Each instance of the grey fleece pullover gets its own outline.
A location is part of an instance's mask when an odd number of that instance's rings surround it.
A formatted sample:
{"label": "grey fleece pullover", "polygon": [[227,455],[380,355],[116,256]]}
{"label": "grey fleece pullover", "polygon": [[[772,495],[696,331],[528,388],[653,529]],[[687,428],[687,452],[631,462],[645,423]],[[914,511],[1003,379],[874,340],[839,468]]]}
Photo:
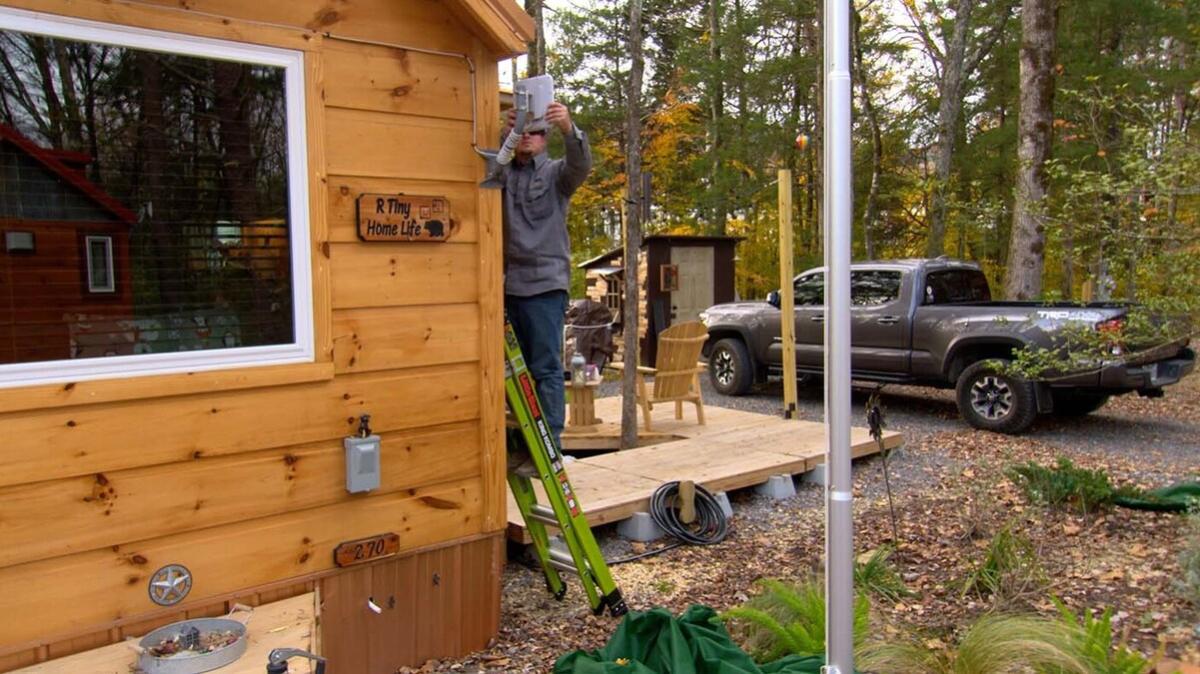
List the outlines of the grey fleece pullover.
{"label": "grey fleece pullover", "polygon": [[505,253],[505,294],[526,297],[554,290],[569,290],[571,256],[566,220],[570,197],[586,179],[592,166],[592,157],[585,133],[573,126],[572,132],[564,135],[565,159],[550,159],[544,151],[522,166],[514,162],[507,166],[503,194],[503,213]]}

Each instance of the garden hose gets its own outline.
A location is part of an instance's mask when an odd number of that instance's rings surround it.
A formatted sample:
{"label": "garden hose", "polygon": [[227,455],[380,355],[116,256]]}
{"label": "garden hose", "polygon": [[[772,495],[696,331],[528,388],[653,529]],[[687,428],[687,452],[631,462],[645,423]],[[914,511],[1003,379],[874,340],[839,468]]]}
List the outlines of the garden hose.
{"label": "garden hose", "polygon": [[659,527],[682,542],[695,545],[711,545],[723,541],[728,532],[728,522],[719,503],[713,495],[700,485],[695,485],[695,503],[696,521],[690,525],[683,523],[679,518],[678,500],[680,483],[676,480],[662,484],[651,496],[650,505],[650,513],[653,520]]}

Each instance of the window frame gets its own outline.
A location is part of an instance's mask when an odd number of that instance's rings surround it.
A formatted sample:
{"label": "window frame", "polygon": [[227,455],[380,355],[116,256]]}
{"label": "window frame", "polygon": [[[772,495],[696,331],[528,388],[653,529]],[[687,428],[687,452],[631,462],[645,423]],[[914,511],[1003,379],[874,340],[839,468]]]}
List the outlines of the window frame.
{"label": "window frame", "polygon": [[[825,279],[825,271],[814,271],[816,272],[807,273],[797,277],[793,284],[794,305],[798,308],[809,307],[824,307]],[[814,303],[801,303],[799,295],[799,288],[801,284],[814,278],[821,278],[821,301]]]}
{"label": "window frame", "polygon": [[[871,309],[890,306],[900,301],[903,294],[903,274],[901,271],[892,269],[867,269],[851,271],[851,301],[852,309]],[[860,278],[866,275],[883,275],[894,276],[895,286],[895,295],[888,299],[882,302],[876,302],[868,304],[854,304],[855,286],[855,274]]]}
{"label": "window frame", "polygon": [[679,264],[662,264],[660,267],[660,290],[663,292],[675,292],[679,291]]}
{"label": "window frame", "polygon": [[[115,269],[113,247],[113,235],[97,235],[89,234],[84,237],[84,244],[87,275],[87,290],[89,294],[116,294],[116,288]],[[101,286],[97,284],[94,277],[93,250],[92,246],[94,242],[104,242],[104,257],[108,284]]]}
{"label": "window frame", "polygon": [[10,8],[0,7],[0,17],[6,30],[195,57],[283,68],[287,124],[289,248],[292,278],[293,342],[284,344],[152,354],[0,364],[0,389],[103,379],[114,379],[315,362],[315,336],[307,129],[307,107],[303,51],[257,45],[195,35],[126,26]]}

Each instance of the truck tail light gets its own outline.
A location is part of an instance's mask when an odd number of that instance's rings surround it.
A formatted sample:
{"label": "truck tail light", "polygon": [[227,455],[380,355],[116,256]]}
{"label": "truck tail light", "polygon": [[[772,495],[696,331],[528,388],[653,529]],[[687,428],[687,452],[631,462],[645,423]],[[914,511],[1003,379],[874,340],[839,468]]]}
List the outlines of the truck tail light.
{"label": "truck tail light", "polygon": [[1100,322],[1096,325],[1096,329],[1100,334],[1104,344],[1109,348],[1112,355],[1119,356],[1124,353],[1123,333],[1125,325],[1125,317],[1117,317]]}

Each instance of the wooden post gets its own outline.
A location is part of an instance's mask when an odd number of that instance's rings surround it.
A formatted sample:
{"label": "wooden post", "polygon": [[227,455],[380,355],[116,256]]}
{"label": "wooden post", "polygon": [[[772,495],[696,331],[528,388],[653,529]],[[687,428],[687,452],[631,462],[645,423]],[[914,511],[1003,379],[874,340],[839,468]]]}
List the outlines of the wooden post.
{"label": "wooden post", "polygon": [[778,174],[778,192],[780,252],[782,360],[784,395],[784,418],[791,419],[797,417],[797,383],[795,353],[795,321],[793,276],[792,173],[789,169],[781,169]]}
{"label": "wooden post", "polygon": [[678,491],[680,508],[680,521],[685,524],[689,524],[695,521],[695,506],[694,502],[695,494],[695,487],[694,482],[688,480],[680,482]]}

